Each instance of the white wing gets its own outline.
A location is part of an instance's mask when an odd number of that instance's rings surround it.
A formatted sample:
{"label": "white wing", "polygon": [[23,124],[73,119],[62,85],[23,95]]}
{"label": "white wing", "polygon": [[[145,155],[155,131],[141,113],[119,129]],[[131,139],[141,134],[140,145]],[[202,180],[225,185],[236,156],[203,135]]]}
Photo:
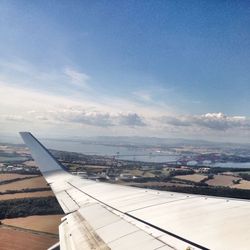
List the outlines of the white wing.
{"label": "white wing", "polygon": [[241,250],[250,248],[250,202],[245,200],[212,197],[204,196],[136,188],[93,181],[74,176],[65,171],[62,165],[58,163],[43,145],[29,132],[20,132],[21,136],[28,147],[46,180],[50,185],[66,215],[59,227],[60,249],[144,249],[183,249],[202,249]]}

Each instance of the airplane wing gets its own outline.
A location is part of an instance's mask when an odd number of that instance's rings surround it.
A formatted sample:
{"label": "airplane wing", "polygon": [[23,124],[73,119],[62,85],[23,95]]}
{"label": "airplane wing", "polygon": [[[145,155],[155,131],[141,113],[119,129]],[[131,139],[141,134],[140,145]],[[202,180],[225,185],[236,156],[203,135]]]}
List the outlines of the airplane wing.
{"label": "airplane wing", "polygon": [[88,180],[69,174],[64,168],[30,132],[20,132],[22,137],[46,180],[52,189],[65,214],[59,227],[59,237],[60,249],[119,249],[168,250],[178,249],[185,250],[198,249],[233,250],[237,249],[242,250],[250,249],[250,202],[246,200],[213,197],[137,188]]}

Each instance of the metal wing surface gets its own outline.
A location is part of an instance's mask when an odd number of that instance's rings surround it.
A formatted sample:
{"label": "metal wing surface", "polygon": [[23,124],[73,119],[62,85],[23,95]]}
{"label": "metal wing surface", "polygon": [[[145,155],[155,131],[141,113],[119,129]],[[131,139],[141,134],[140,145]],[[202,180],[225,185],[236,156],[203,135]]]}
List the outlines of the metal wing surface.
{"label": "metal wing surface", "polygon": [[250,249],[250,202],[245,200],[222,198],[153,190],[137,188],[105,183],[84,179],[78,176],[74,176],[65,171],[63,167],[35,137],[30,132],[20,132],[22,137],[46,180],[52,189],[65,214],[59,227],[60,249],[141,249],[145,250],[150,249],[216,249],[220,250],[241,249]]}

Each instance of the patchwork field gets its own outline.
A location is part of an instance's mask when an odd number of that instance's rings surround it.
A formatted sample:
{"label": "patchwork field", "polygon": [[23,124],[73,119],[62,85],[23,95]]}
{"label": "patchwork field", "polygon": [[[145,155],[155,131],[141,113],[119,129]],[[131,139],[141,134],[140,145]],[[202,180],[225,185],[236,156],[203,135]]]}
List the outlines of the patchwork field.
{"label": "patchwork field", "polygon": [[236,184],[232,186],[233,188],[246,189],[250,189],[250,181],[242,180],[241,180],[239,184]]}
{"label": "patchwork field", "polygon": [[28,232],[16,229],[12,229],[3,227],[0,227],[0,243],[1,241],[0,248],[2,250],[11,250],[9,249],[18,250],[42,250],[47,249],[58,241],[58,236],[49,235],[43,234],[39,234],[35,232],[33,233]]}
{"label": "patchwork field", "polygon": [[131,171],[126,171],[125,175],[126,174],[137,176],[150,177],[152,177],[150,178],[155,177],[155,174],[152,173],[148,171],[136,170],[129,170]]}
{"label": "patchwork field", "polygon": [[[11,219],[6,219],[1,221],[3,225],[0,225],[0,250],[24,250],[28,249],[35,250],[43,250],[48,248],[57,242],[58,242],[58,227],[60,223],[60,219],[65,215],[44,215],[40,216],[34,216],[22,217]],[[34,178],[15,181],[11,183],[0,185],[0,191],[3,192],[9,190],[17,190],[37,188],[48,188],[47,184],[43,177],[34,175],[6,174],[0,174],[0,180],[12,180],[18,178],[32,177]],[[6,200],[22,198],[35,197],[45,197],[54,195],[52,191],[41,191],[37,192],[16,193],[10,194],[0,195],[0,200]]]}
{"label": "patchwork field", "polygon": [[40,176],[30,179],[22,180],[7,184],[1,185],[0,186],[0,192],[4,192],[7,190],[17,190],[29,188],[44,188],[48,187],[46,182],[44,178]]}
{"label": "patchwork field", "polygon": [[234,180],[238,180],[239,178],[237,177],[225,175],[214,175],[214,178],[209,180],[206,182],[208,185],[215,186],[232,186]]}
{"label": "patchwork field", "polygon": [[25,161],[23,164],[27,166],[33,167],[37,166],[35,162],[32,160],[28,160],[30,161]]}
{"label": "patchwork field", "polygon": [[0,181],[11,180],[19,178],[34,177],[37,175],[26,175],[11,173],[13,174],[7,174],[3,173],[5,174],[0,174]]}
{"label": "patchwork field", "polygon": [[41,191],[37,192],[33,192],[21,193],[8,194],[0,195],[0,200],[4,200],[17,199],[21,198],[36,197],[43,197],[54,196],[54,193],[51,191]]}
{"label": "patchwork field", "polygon": [[194,174],[190,175],[179,175],[175,176],[175,178],[183,180],[191,181],[195,182],[199,182],[206,178],[207,178],[207,176],[198,174]]}
{"label": "patchwork field", "polygon": [[58,228],[61,218],[65,215],[44,215],[40,216],[33,216],[23,217],[11,219],[5,219],[1,222],[5,225],[9,225],[22,228],[38,231],[50,233],[54,234],[58,234]]}

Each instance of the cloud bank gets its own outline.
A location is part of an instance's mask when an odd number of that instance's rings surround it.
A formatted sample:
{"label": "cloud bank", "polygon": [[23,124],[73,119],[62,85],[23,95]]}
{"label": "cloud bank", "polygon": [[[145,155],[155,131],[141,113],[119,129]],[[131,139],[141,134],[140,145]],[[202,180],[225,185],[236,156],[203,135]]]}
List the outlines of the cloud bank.
{"label": "cloud bank", "polygon": [[248,119],[244,116],[228,116],[220,112],[218,113],[209,113],[201,115],[178,116],[172,117],[174,116],[163,116],[159,118],[159,121],[165,124],[178,127],[186,127],[201,128],[205,128],[210,130],[221,131],[225,131],[227,130],[236,128],[241,129],[250,129],[250,120]]}

